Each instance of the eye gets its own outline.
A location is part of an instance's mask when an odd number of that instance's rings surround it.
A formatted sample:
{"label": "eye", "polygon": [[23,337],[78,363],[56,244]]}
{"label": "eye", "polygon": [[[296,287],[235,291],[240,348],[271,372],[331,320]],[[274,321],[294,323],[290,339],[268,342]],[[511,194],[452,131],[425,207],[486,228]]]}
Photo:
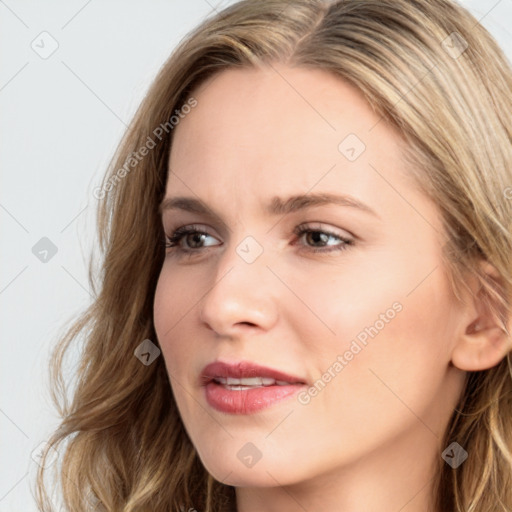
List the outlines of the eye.
{"label": "eye", "polygon": [[[207,237],[211,237],[211,235],[196,226],[193,225],[189,226],[183,226],[175,230],[170,237],[166,240],[165,247],[168,248],[172,248],[177,247],[178,251],[187,253],[197,252],[197,248],[201,250],[202,246],[197,247],[196,244],[200,244]],[[181,240],[191,241],[191,245],[183,247],[181,244]],[[193,237],[189,237],[189,235],[194,235]]]}
{"label": "eye", "polygon": [[[339,250],[345,250],[347,246],[353,244],[353,240],[336,233],[317,227],[301,225],[294,228],[294,234],[300,239],[306,234],[305,240],[309,243],[315,244],[319,243],[321,245],[314,247],[308,246],[308,250],[315,252],[322,252],[324,253]],[[334,239],[342,243],[332,244],[328,243],[329,239],[333,240]],[[327,249],[323,247],[331,247]]]}
{"label": "eye", "polygon": [[[293,232],[299,240],[304,239],[306,243],[302,250],[326,253],[338,250],[343,250],[354,243],[352,239],[319,227],[300,225],[295,228]],[[199,254],[200,250],[208,247],[218,245],[213,243],[202,245],[208,238],[215,239],[212,235],[194,225],[178,227],[166,240],[165,247],[179,253],[191,255],[194,253]],[[339,241],[337,243],[329,243],[329,240]],[[181,243],[186,240],[185,246]]]}

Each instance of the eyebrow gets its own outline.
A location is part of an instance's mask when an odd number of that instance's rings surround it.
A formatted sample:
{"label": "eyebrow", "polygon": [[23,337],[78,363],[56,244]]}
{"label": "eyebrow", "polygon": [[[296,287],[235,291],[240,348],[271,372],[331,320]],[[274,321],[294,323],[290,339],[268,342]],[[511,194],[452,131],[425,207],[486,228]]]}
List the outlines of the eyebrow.
{"label": "eyebrow", "polygon": [[[329,193],[317,193],[311,194],[294,195],[285,199],[276,196],[272,198],[265,208],[265,212],[269,215],[283,215],[313,207],[333,204],[343,206],[354,208],[380,219],[380,216],[369,206],[353,197],[346,195],[337,195]],[[191,197],[177,196],[179,197],[168,197],[163,200],[159,206],[159,215],[161,215],[166,211],[173,209],[178,209],[193,213],[206,215],[217,220],[222,222],[220,216],[210,209],[205,203],[198,199]]]}

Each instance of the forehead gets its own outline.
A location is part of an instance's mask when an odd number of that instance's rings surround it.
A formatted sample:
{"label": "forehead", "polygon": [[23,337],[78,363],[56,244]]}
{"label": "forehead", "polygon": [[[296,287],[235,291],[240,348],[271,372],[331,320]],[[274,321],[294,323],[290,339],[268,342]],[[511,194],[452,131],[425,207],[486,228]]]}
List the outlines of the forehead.
{"label": "forehead", "polygon": [[215,197],[224,191],[235,197],[248,188],[263,195],[287,195],[304,192],[314,187],[319,192],[345,192],[357,197],[376,186],[382,188],[383,182],[374,169],[372,162],[392,174],[398,172],[402,165],[399,135],[372,110],[360,92],[340,78],[328,72],[316,69],[294,68],[276,64],[271,67],[257,68],[229,69],[216,74],[192,93],[198,105],[181,119],[175,128],[169,162],[170,171],[166,195],[197,195],[206,199]]}
{"label": "forehead", "polygon": [[365,144],[381,138],[383,129],[371,130],[380,123],[380,117],[372,111],[360,92],[340,78],[320,69],[292,68],[276,64],[271,67],[231,69],[218,73],[204,83],[193,93],[199,103],[180,123],[175,129],[171,160],[184,157],[179,150],[194,147],[208,147],[209,152],[187,153],[187,157],[196,159],[217,156],[217,152],[222,151],[224,158],[229,158],[226,149],[246,151],[245,159],[252,155],[250,150],[256,145],[268,156],[281,159],[302,153],[314,153],[314,157],[340,158],[339,144],[348,134],[354,134]]}

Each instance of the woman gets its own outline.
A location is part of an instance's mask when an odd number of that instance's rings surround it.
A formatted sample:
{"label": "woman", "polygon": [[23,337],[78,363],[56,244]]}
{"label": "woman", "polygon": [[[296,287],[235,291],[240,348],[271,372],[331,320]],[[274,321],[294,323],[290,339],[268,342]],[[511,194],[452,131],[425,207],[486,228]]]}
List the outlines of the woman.
{"label": "woman", "polygon": [[[512,380],[510,327],[512,278],[512,71],[496,43],[468,12],[447,0],[356,0],[332,2],[263,0],[238,2],[202,24],[181,43],[156,78],[99,189],[99,239],[105,256],[96,300],[63,339],[55,355],[53,379],[57,390],[64,383],[60,372],[67,349],[83,334],[83,354],[71,403],[61,399],[63,422],[48,445],[57,448],[66,440],[60,472],[64,500],[68,510],[151,511],[190,510],[247,512],[281,510],[408,511],[507,511],[512,509]],[[41,510],[50,510],[40,470],[38,493]]]}

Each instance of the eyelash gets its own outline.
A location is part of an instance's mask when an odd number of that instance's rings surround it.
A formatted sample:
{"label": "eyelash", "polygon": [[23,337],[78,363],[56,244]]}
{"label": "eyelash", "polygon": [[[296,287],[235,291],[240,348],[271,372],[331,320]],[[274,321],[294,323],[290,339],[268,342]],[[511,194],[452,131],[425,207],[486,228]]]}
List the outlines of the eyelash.
{"label": "eyelash", "polygon": [[[183,226],[176,229],[171,236],[165,238],[165,248],[172,249],[179,253],[190,256],[198,253],[205,248],[186,249],[179,246],[179,242],[186,236],[190,234],[203,234],[207,236],[213,236],[203,230],[193,225],[189,226]],[[321,233],[338,239],[343,243],[329,249],[321,248],[309,247],[309,251],[316,253],[329,253],[335,251],[347,250],[347,246],[353,245],[353,240],[341,236],[331,231],[318,228],[316,229],[302,225],[300,225],[295,228],[293,232],[299,239],[306,233]]]}

